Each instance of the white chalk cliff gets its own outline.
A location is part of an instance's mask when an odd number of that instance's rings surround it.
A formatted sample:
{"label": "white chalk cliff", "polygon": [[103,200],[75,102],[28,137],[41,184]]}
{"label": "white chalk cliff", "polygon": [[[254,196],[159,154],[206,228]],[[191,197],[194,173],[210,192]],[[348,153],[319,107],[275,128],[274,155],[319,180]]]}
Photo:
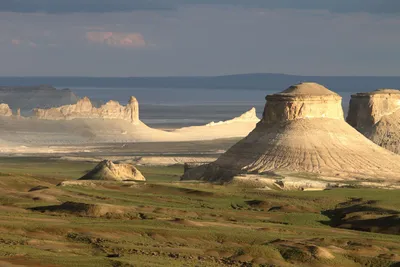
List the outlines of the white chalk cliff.
{"label": "white chalk cliff", "polygon": [[120,119],[129,121],[134,124],[139,124],[139,108],[137,99],[135,97],[131,97],[127,106],[122,106],[119,102],[111,100],[105,104],[98,108],[94,107],[91,102],[89,98],[85,97],[75,104],[62,106],[61,107],[46,109],[34,109],[34,116],[39,119],[54,120],[61,120],[84,119]]}
{"label": "white chalk cliff", "polygon": [[185,127],[171,131],[165,131],[151,128],[139,120],[139,104],[135,97],[131,97],[128,104],[124,107],[115,101],[110,101],[100,107],[96,108],[88,98],[81,99],[77,104],[67,105],[55,108],[43,109],[35,109],[33,117],[13,116],[9,116],[10,110],[5,104],[3,108],[5,116],[0,116],[0,138],[8,142],[14,142],[20,144],[49,145],[83,143],[110,143],[133,142],[169,142],[207,140],[241,137],[245,136],[254,129],[259,120],[256,116],[254,108],[238,117],[227,121],[200,126]]}
{"label": "white chalk cliff", "polygon": [[380,89],[375,91],[367,93],[359,93],[352,96],[350,101],[349,112],[346,120],[348,123],[375,143],[395,153],[400,153],[400,91],[392,89]]}

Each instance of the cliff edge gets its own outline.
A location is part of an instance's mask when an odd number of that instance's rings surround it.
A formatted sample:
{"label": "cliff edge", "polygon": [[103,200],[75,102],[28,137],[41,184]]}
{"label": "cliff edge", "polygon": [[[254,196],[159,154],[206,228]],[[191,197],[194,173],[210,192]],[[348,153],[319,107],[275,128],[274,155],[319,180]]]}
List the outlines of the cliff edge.
{"label": "cliff edge", "polygon": [[358,93],[351,96],[349,111],[348,115],[346,119],[349,124],[375,143],[391,151],[400,154],[400,90],[390,89],[380,89],[375,91],[367,93]]}
{"label": "cliff edge", "polygon": [[119,102],[112,100],[103,105],[98,108],[94,107],[92,103],[88,97],[81,99],[75,104],[69,105],[65,105],[60,107],[47,109],[34,109],[34,116],[39,119],[50,120],[61,120],[84,119],[120,119],[129,121],[134,124],[139,124],[139,107],[138,102],[136,98],[132,96],[126,106],[122,106]]}

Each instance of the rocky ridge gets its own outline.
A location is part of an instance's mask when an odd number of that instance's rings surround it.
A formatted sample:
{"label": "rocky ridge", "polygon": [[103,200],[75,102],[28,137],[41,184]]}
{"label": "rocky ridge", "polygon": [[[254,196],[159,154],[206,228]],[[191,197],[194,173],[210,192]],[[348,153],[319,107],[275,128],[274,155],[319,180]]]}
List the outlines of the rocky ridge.
{"label": "rocky ridge", "polygon": [[139,124],[139,107],[138,102],[136,98],[132,96],[128,102],[127,106],[123,106],[118,102],[113,100],[109,101],[105,104],[97,108],[93,105],[89,98],[85,97],[79,100],[76,104],[61,106],[61,107],[46,109],[34,109],[34,116],[39,119],[50,120],[61,120],[84,119],[119,119],[126,120],[134,124]]}

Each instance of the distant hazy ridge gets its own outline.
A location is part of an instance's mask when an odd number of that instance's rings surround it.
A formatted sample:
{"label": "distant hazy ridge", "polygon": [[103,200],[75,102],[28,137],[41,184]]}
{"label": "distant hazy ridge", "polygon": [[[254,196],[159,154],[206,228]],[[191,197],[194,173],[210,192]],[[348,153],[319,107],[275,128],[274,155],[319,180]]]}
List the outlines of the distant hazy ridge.
{"label": "distant hazy ridge", "polygon": [[240,74],[238,75],[232,75],[208,77],[108,77],[104,78],[96,77],[0,77],[0,85],[7,86],[28,86],[44,84],[50,84],[57,87],[61,86],[72,87],[97,87],[130,88],[190,88],[241,89],[268,90],[280,90],[298,82],[311,81],[325,85],[335,91],[345,92],[360,91],[370,91],[379,88],[400,88],[400,77],[346,76],[302,76],[279,74]]}

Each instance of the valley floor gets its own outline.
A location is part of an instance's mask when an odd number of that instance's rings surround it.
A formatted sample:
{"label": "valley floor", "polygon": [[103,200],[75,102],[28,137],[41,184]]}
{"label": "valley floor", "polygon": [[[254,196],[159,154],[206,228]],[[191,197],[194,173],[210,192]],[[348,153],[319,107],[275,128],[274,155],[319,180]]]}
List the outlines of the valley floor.
{"label": "valley floor", "polygon": [[[0,163],[0,266],[377,266],[398,266],[400,259],[400,234],[399,226],[400,201],[399,190],[358,189],[338,189],[314,192],[285,192],[178,181],[184,170],[182,164],[165,167],[145,166],[138,167],[147,179],[145,183],[98,183],[89,187],[75,186],[57,186],[61,181],[77,179],[94,167],[96,163],[79,159],[72,161],[40,157],[2,157]],[[369,218],[373,213],[392,220],[358,230],[355,221]],[[358,219],[345,218],[346,214]]]}

